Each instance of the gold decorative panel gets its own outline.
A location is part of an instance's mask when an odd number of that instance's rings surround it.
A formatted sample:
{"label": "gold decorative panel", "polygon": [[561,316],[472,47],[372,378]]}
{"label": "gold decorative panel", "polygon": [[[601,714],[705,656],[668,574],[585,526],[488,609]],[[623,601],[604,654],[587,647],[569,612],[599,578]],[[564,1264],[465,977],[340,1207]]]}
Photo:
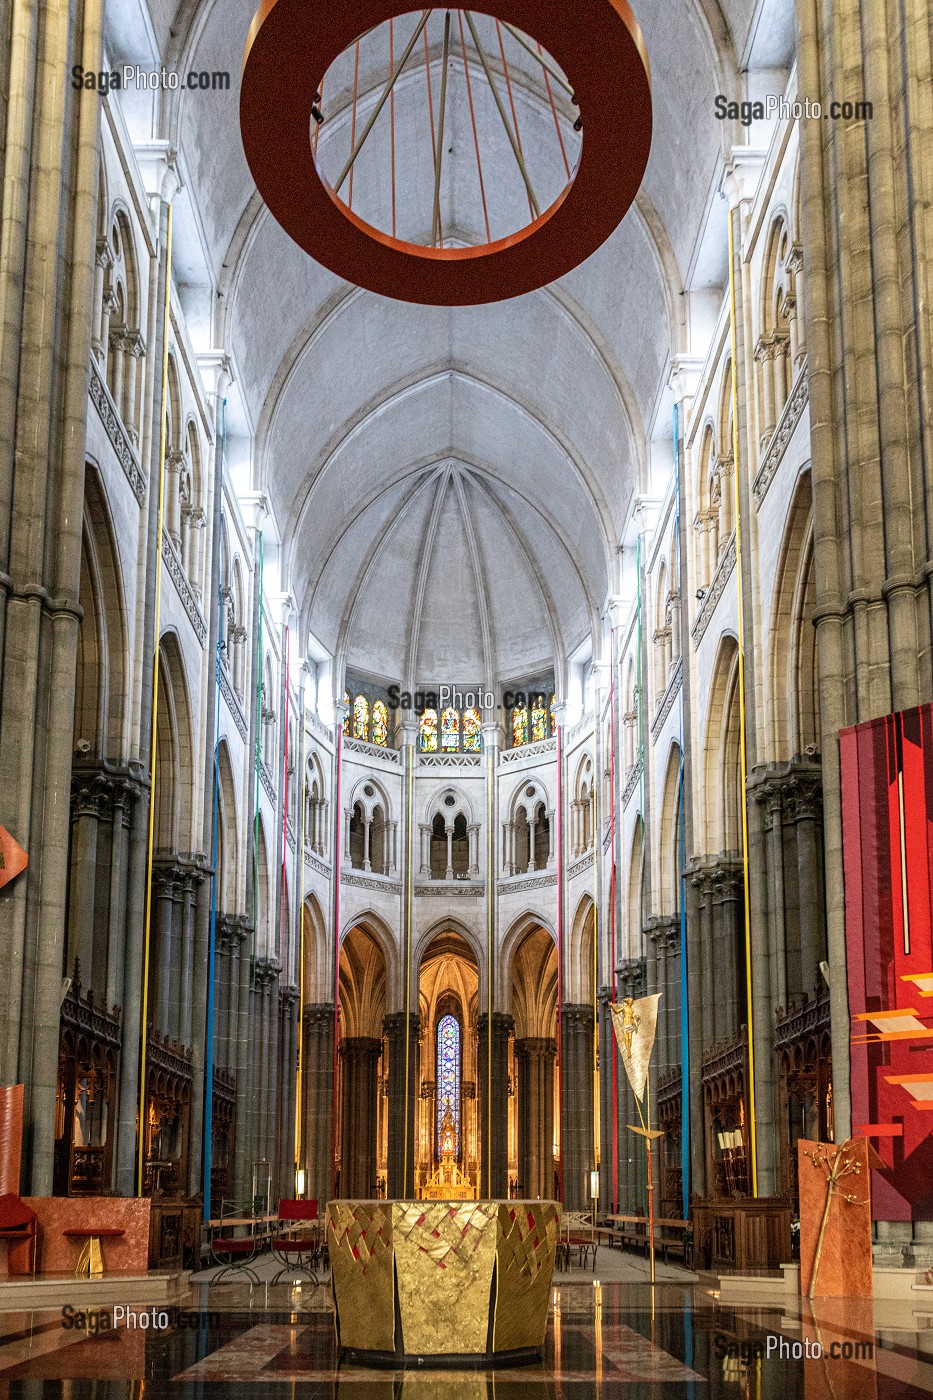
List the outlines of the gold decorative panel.
{"label": "gold decorative panel", "polygon": [[495,1260],[497,1205],[491,1202],[401,1203],[394,1204],[394,1237],[403,1346],[406,1353],[430,1354],[453,1354],[482,1353],[486,1351],[493,1269]]}
{"label": "gold decorative panel", "polygon": [[326,1229],[341,1346],[361,1350],[393,1352],[395,1348],[393,1259],[391,1205],[380,1201],[361,1202],[332,1201],[327,1204]]}
{"label": "gold decorative panel", "polygon": [[[428,1201],[381,1202],[331,1201],[327,1207],[327,1234],[341,1347],[358,1352],[393,1352],[410,1356],[486,1355],[492,1319],[492,1352],[498,1353],[543,1347],[561,1210],[555,1202]],[[396,1288],[402,1336],[396,1338],[394,1321]]]}
{"label": "gold decorative panel", "polygon": [[560,1206],[553,1201],[501,1203],[498,1207],[497,1290],[493,1336],[493,1351],[498,1352],[542,1347],[544,1342],[559,1226]]}

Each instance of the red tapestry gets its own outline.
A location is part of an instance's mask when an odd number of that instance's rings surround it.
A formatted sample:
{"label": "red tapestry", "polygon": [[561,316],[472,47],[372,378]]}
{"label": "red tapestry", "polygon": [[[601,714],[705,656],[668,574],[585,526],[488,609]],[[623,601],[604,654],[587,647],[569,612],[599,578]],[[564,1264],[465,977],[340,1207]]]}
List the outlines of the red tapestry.
{"label": "red tapestry", "polygon": [[933,847],[933,706],[926,705],[842,730],[840,737],[842,789],[848,994],[851,1020],[851,1082],[853,1133],[869,1137],[885,1165],[873,1178],[873,1213],[875,1220],[933,1219]]}

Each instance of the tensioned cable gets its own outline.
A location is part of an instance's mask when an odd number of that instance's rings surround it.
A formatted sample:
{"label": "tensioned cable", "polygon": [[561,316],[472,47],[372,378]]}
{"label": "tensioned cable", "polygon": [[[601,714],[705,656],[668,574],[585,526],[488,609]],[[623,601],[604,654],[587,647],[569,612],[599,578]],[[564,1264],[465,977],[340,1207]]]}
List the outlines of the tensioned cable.
{"label": "tensioned cable", "polygon": [[[505,79],[507,92],[516,136],[516,141],[523,160],[524,156],[516,107],[513,92],[509,68],[505,52],[500,20],[496,19],[495,24]],[[526,188],[530,212],[534,215],[535,211],[531,198],[530,188]]]}
{"label": "tensioned cable", "polygon": [[550,106],[563,161],[568,180],[571,178],[571,169],[562,132],[561,132],[558,114],[552,91],[548,67],[543,64],[543,55],[539,41],[538,46],[538,55],[541,59],[544,70],[544,80]]}
{"label": "tensioned cable", "polygon": [[534,215],[539,218],[540,210],[523,157],[505,110],[499,90],[495,83],[484,51],[481,46],[471,12],[466,10],[465,15],[467,24],[478,55],[521,174],[524,181]]}
{"label": "tensioned cable", "polygon": [[356,149],[356,133],[358,98],[360,52],[360,42],[357,38],[355,45],[354,75],[352,104],[351,137],[350,143],[351,149],[349,176],[350,180],[348,202],[351,211],[353,204],[353,189],[355,157],[358,153]]}
{"label": "tensioned cable", "polygon": [[447,10],[445,17],[442,59],[441,83],[439,99],[439,111],[437,145],[437,157],[435,164],[434,199],[432,225],[432,247],[437,245],[440,222],[440,192],[443,163],[445,120],[447,95],[448,70],[450,46],[451,12]]}
{"label": "tensioned cable", "polygon": [[468,104],[470,113],[479,182],[487,242],[492,242],[481,156],[473,97],[468,55],[463,27],[462,11],[457,10],[462,55],[464,66]]}

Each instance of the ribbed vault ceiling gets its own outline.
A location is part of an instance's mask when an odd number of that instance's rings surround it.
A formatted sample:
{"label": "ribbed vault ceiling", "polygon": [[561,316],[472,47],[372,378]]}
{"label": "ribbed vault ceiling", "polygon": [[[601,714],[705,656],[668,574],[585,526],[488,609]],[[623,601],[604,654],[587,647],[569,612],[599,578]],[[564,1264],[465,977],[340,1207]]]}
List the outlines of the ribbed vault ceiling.
{"label": "ribbed vault ceiling", "polygon": [[[722,148],[738,135],[714,119],[714,94],[736,92],[736,58],[750,43],[750,0],[687,0],[677,5],[641,0],[634,6],[652,64],[655,139],[639,200],[610,240],[582,266],[551,288],[499,305],[454,310],[406,305],[351,288],[294,246],[264,209],[240,145],[237,77],[256,0],[149,0],[151,31],[159,59],[180,71],[227,69],[235,76],[229,93],[168,93],[158,125],[178,148],[185,188],[179,199],[179,228],[196,231],[206,272],[180,241],[177,272],[189,285],[203,279],[217,288],[210,337],[231,350],[246,417],[256,434],[252,486],[267,496],[283,541],[286,582],[314,636],[355,668],[412,680],[441,668],[501,678],[569,653],[591,630],[608,595],[618,588],[616,548],[633,493],[646,488],[646,434],[672,355],[686,349],[689,329],[683,287]],[[110,0],[108,35],[114,58],[139,57],[125,37],[134,0]],[[491,178],[505,177],[512,153],[487,112],[483,137]],[[346,140],[347,73],[329,92],[332,113],[320,139]],[[520,116],[532,146],[542,117],[519,62],[515,74]],[[474,235],[466,192],[452,180],[445,193],[449,215],[467,242]],[[381,89],[386,67],[364,49],[359,85],[363,105]],[[432,71],[440,78],[440,11],[430,29]],[[365,178],[377,182],[382,161],[374,147]],[[462,147],[469,133],[454,127],[449,144]],[[767,0],[773,9],[789,10],[789,0]]]}

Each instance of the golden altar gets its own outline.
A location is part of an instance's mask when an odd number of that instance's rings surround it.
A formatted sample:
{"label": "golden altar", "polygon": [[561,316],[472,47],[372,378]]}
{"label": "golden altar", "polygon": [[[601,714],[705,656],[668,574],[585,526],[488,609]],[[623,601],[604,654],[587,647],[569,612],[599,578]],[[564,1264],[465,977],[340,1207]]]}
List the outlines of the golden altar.
{"label": "golden altar", "polygon": [[538,1356],[543,1348],[560,1218],[560,1205],[546,1201],[334,1201],[327,1203],[326,1223],[339,1349],[349,1360],[376,1365],[435,1364],[524,1361]]}

